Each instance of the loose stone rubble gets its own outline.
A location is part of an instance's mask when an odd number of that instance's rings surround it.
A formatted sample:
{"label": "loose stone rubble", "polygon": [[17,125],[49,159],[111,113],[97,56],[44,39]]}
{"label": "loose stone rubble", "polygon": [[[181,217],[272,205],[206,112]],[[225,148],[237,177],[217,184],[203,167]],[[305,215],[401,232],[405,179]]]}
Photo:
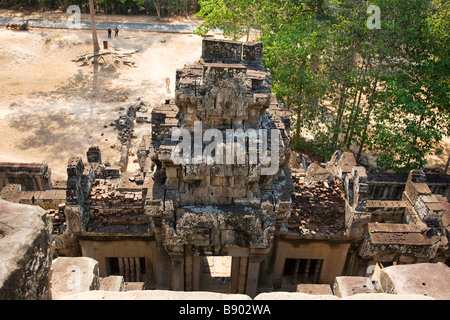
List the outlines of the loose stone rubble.
{"label": "loose stone rubble", "polygon": [[345,235],[345,205],[344,190],[342,181],[334,177],[330,182],[322,181],[309,185],[303,182],[304,174],[293,171],[292,176],[295,188],[293,196],[293,210],[290,218],[288,221],[288,227],[291,232],[299,232],[303,235],[332,236],[341,236]]}

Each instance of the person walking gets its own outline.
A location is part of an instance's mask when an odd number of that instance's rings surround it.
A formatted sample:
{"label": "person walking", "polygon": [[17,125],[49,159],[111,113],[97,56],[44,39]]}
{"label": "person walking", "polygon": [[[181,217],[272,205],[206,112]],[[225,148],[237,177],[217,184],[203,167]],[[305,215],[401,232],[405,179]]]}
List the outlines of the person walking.
{"label": "person walking", "polygon": [[107,31],[108,29],[108,38],[111,38],[111,34],[112,32],[110,27],[108,27]]}
{"label": "person walking", "polygon": [[119,31],[118,26],[116,26],[115,31],[115,37],[118,37]]}

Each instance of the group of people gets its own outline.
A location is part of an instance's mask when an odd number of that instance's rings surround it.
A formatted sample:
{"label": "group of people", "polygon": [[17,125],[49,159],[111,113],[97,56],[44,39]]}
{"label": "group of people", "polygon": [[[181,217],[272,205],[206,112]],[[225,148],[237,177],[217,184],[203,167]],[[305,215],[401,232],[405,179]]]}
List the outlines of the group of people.
{"label": "group of people", "polygon": [[[112,31],[110,27],[108,27],[108,38],[111,38]],[[119,31],[118,26],[116,26],[115,31],[115,37],[118,37]]]}

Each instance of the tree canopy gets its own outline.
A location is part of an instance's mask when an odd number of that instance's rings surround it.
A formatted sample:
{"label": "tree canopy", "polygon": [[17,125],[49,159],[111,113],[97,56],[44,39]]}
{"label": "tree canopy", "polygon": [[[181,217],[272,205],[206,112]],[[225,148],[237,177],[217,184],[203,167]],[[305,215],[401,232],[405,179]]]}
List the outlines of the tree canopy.
{"label": "tree canopy", "polygon": [[271,71],[274,82],[273,89],[279,99],[292,111],[294,127],[294,145],[312,149],[326,159],[337,149],[353,151],[359,161],[364,150],[371,152],[377,156],[377,165],[382,169],[402,172],[425,167],[427,155],[442,153],[440,142],[449,132],[449,10],[449,2],[444,0],[303,0],[262,0],[257,2],[249,0],[200,1],[201,9],[197,16],[205,21],[196,31],[203,35],[213,29],[223,29],[225,37],[236,38],[248,35],[250,29],[256,29],[260,32],[257,40],[264,41],[264,63]]}
{"label": "tree canopy", "polygon": [[[198,0],[95,0],[94,3],[97,12],[101,12],[107,14],[151,14],[160,17],[174,15],[191,15],[195,13],[199,10]],[[89,13],[89,0],[4,0],[0,0],[0,8],[32,9],[55,10],[60,10],[64,12],[71,5],[76,5],[80,7],[82,13]]]}

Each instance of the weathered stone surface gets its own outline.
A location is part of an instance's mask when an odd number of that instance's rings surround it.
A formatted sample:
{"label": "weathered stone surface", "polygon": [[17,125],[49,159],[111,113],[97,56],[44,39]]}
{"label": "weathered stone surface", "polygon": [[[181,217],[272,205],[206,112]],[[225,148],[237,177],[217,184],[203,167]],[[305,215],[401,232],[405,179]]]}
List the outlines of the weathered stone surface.
{"label": "weathered stone surface", "polygon": [[314,295],[333,295],[332,289],[331,289],[330,285],[326,284],[300,284],[298,285],[297,286],[297,292],[300,293],[304,293]]}
{"label": "weathered stone surface", "polygon": [[333,286],[333,291],[335,295],[342,298],[357,294],[366,293],[376,293],[376,289],[372,286],[369,278],[363,277],[344,276],[342,277],[336,277]]}
{"label": "weathered stone surface", "polygon": [[51,175],[51,171],[46,163],[22,163],[0,162],[0,191],[6,184],[20,184],[23,191],[34,191],[38,190],[43,191],[52,189]]}
{"label": "weathered stone surface", "polygon": [[202,57],[206,60],[211,61],[232,62],[236,63],[241,61],[242,43],[238,41],[211,39],[204,39],[202,49]]}
{"label": "weathered stone surface", "polygon": [[441,241],[441,237],[435,233],[435,230],[420,225],[408,224],[395,224],[373,223],[369,223],[366,239],[360,248],[359,254],[363,257],[367,257],[391,254],[395,254],[399,256],[413,257],[425,259],[430,259],[434,257]]}
{"label": "weathered stone surface", "polygon": [[92,148],[91,146],[87,152],[87,159],[89,163],[102,163],[101,152],[98,146],[93,146]]}
{"label": "weathered stone surface", "polygon": [[402,295],[379,293],[362,293],[356,294],[349,296],[344,297],[340,297],[332,295],[318,295],[303,293],[279,292],[275,292],[271,293],[262,293],[255,297],[254,300],[342,300],[340,301],[349,300],[435,300],[434,298],[421,295],[406,295],[408,294]]}
{"label": "weathered stone surface", "polygon": [[99,278],[99,290],[108,291],[112,291],[121,292],[125,291],[125,285],[123,276],[109,276],[107,277]]}
{"label": "weathered stone surface", "polygon": [[143,196],[141,190],[130,189],[137,192],[122,191],[128,188],[121,189],[112,184],[110,180],[96,180],[91,190],[89,200],[88,199],[90,222],[87,227],[87,231],[102,232],[146,232],[148,228],[148,218],[145,214],[142,198]]}
{"label": "weathered stone surface", "polygon": [[93,290],[99,290],[100,287],[99,276],[98,262],[93,259],[85,257],[78,257],[74,258],[64,257],[59,257],[53,261],[52,265],[51,286],[52,299],[58,299],[65,295],[78,293]]}
{"label": "weathered stone surface", "polygon": [[354,155],[350,152],[343,152],[338,149],[333,155],[328,163],[327,162],[326,169],[329,171],[335,176],[342,178],[345,174],[351,172],[352,168],[357,165]]}
{"label": "weathered stone surface", "polygon": [[72,205],[70,206],[66,206],[65,209],[65,213],[68,231],[72,233],[77,232],[81,232],[82,230],[82,221],[80,216],[79,207],[75,205],[76,206]]}
{"label": "weathered stone surface", "polygon": [[395,295],[397,294],[376,293],[360,293],[362,294],[357,294],[343,298],[341,299],[344,300],[435,300],[434,298],[421,295],[407,294]]}
{"label": "weathered stone surface", "polygon": [[10,300],[35,299],[50,299],[49,278],[49,272],[51,263],[50,256],[51,230],[51,221],[47,217],[44,210],[41,207],[15,204],[0,200],[0,299]]}
{"label": "weathered stone surface", "polygon": [[163,290],[140,290],[121,292],[104,291],[98,290],[63,296],[58,299],[63,300],[252,300],[249,296],[242,294],[225,294],[210,292],[186,292]]}
{"label": "weathered stone surface", "polygon": [[419,263],[421,264],[401,265],[393,266],[382,269],[380,275],[380,280],[382,288],[385,293],[393,293],[403,295],[422,295],[434,298],[440,300],[450,300],[450,268],[442,263],[433,264],[431,263]]}
{"label": "weathered stone surface", "polygon": [[305,174],[306,174],[305,178],[304,180],[307,185],[311,185],[316,183],[320,181],[324,181],[329,179],[330,178],[332,174],[327,170],[315,163],[312,163],[307,169]]}
{"label": "weathered stone surface", "polygon": [[304,293],[278,292],[273,292],[271,293],[262,293],[258,295],[253,299],[256,300],[339,300],[339,297],[332,295],[316,295]]}

